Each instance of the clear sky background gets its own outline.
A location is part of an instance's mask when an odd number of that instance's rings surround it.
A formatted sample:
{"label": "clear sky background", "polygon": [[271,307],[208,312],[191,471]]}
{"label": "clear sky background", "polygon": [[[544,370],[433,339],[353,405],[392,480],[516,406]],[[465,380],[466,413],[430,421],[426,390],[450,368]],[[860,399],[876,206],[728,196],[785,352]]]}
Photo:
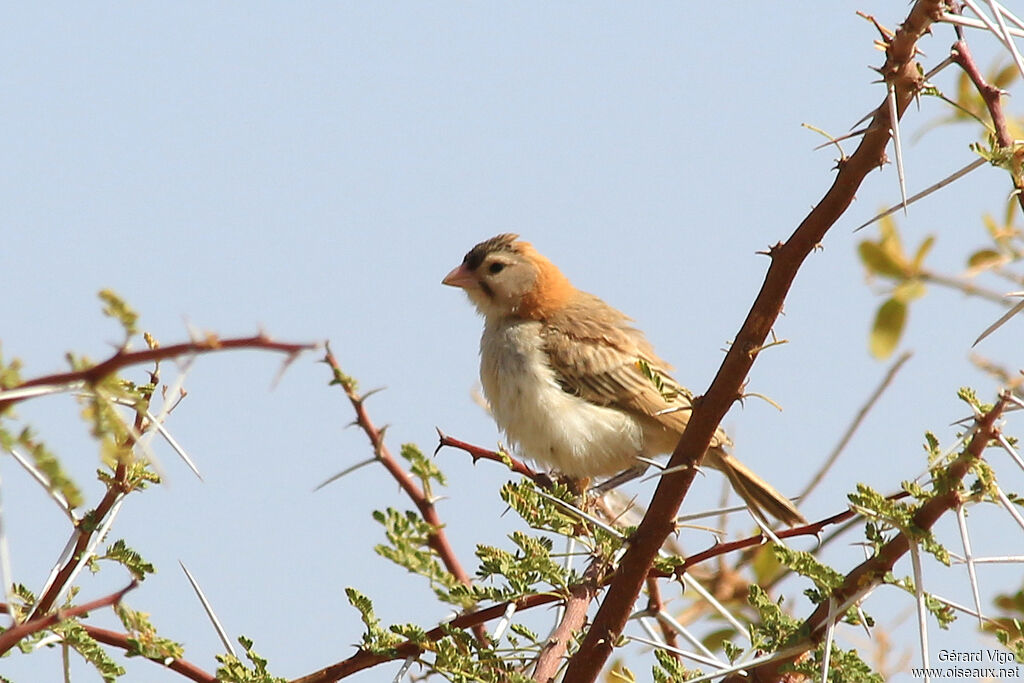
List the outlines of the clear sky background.
{"label": "clear sky background", "polygon": [[[142,313],[142,325],[165,344],[187,339],[189,326],[227,336],[265,331],[281,341],[331,341],[339,362],[367,388],[388,387],[367,404],[393,449],[410,440],[432,451],[436,427],[465,440],[492,447],[499,437],[491,420],[472,400],[481,323],[462,294],[439,283],[474,243],[501,232],[520,232],[573,280],[634,317],[682,380],[698,393],[706,389],[756,294],[769,261],[755,252],[786,238],[832,182],[835,155],[803,122],[840,135],[882,100],[874,29],[856,9],[893,28],[907,10],[905,3],[390,3],[22,3],[8,7],[0,29],[0,155],[0,336],[4,357],[20,357],[27,377],[63,370],[67,350],[103,359],[121,338],[117,324],[102,317],[96,291],[112,287]],[[373,509],[412,507],[381,468],[369,466],[314,494],[317,483],[371,454],[344,397],[314,353],[297,360],[272,390],[281,358],[248,352],[201,357],[187,378],[188,395],[168,424],[205,474],[201,483],[160,443],[167,484],[128,498],[110,537],[125,540],[159,568],[126,602],[150,614],[165,636],[185,642],[187,658],[212,671],[220,645],[176,562],[193,570],[231,636],[248,635],[279,676],[295,677],[349,656],[363,629],[342,590],[353,585],[373,598],[383,621],[433,625],[446,614],[424,583],[373,554],[384,534],[369,516]],[[879,299],[857,261],[854,227],[900,196],[892,166],[869,177],[855,203],[799,274],[775,332],[790,342],[759,357],[748,386],[783,405],[782,413],[755,398],[725,417],[739,455],[786,493],[801,490],[887,368],[867,354],[867,331]],[[924,470],[923,431],[953,442],[952,422],[969,414],[954,393],[967,383],[991,400],[996,385],[968,363],[970,342],[1002,312],[997,306],[935,289],[913,308],[904,346],[916,352],[819,491],[800,507],[812,519],[838,512],[858,480],[887,492]],[[1010,187],[1004,173],[985,168],[899,218],[908,243],[938,235],[931,267],[956,274],[968,249],[985,244],[981,213],[1002,214]],[[452,485],[439,510],[467,566],[476,543],[501,544],[521,523],[504,512],[496,491],[510,476],[499,467],[447,450],[437,457]],[[38,592],[68,536],[66,520],[10,458],[1,458],[3,507],[16,580]],[[932,99],[905,117],[907,187],[914,192],[970,162],[977,128],[965,126],[913,135],[947,112]],[[97,502],[97,452],[70,396],[35,401],[19,408]],[[884,587],[866,605],[903,651],[917,652],[911,597]],[[1024,534],[996,510],[970,517],[979,554],[1021,553]],[[19,682],[60,680],[59,651],[0,659],[0,674]],[[927,563],[927,586],[966,605],[971,601],[965,570]],[[997,362],[1020,368],[1021,322],[1012,321],[979,349]],[[126,584],[125,572],[110,568],[82,580],[84,601]],[[1021,588],[1021,571],[1014,567],[981,572],[985,595]],[[987,644],[966,616],[937,641],[969,648]],[[698,480],[685,509],[715,505],[721,480],[713,473]],[[926,67],[941,61],[955,37],[943,27],[923,43]],[[992,454],[1003,488],[1020,491],[1024,479],[1004,455]],[[129,680],[182,681],[148,662],[131,662]],[[836,547],[826,557],[847,571],[861,556],[858,548]],[[985,68],[998,53],[988,33],[971,42]],[[361,675],[357,680],[391,680],[396,663]],[[841,642],[871,651],[862,632],[849,629]],[[784,587],[802,615],[802,581]],[[953,524],[943,525],[944,538],[957,550]],[[711,540],[696,534],[683,540],[700,549]],[[935,81],[952,92],[953,68]],[[113,616],[96,612],[93,622],[113,626]],[[77,682],[97,677],[77,664]],[[633,489],[649,497],[653,482]]]}

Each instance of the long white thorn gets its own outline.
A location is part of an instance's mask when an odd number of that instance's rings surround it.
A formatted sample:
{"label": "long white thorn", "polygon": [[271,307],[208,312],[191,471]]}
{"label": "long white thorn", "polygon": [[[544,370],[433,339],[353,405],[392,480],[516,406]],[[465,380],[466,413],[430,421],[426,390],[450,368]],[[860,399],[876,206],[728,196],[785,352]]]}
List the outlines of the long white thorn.
{"label": "long white thorn", "polygon": [[511,622],[512,617],[515,613],[517,608],[516,603],[513,601],[508,603],[502,617],[499,620],[491,636],[491,640],[496,643],[501,639]]}
{"label": "long white thorn", "polygon": [[900,192],[904,214],[907,214],[907,199],[902,148],[901,144],[897,102],[894,84],[889,84],[887,100],[890,112],[891,132],[893,140],[894,148]]}
{"label": "long white thorn", "polygon": [[[958,524],[962,540],[962,544],[964,549],[964,556],[972,589],[973,597],[976,608],[980,615],[981,608],[979,587],[976,574],[975,563],[964,511],[964,505],[958,505],[956,511]],[[979,627],[983,626],[979,616]]]}
{"label": "long white thorn", "polygon": [[919,638],[921,649],[922,665],[924,672],[924,679],[926,683],[931,680],[930,673],[928,638],[927,627],[927,613],[923,585],[923,576],[919,549],[916,541],[911,540],[909,547],[913,569],[915,585],[915,601],[918,620]]}
{"label": "long white thorn", "polygon": [[8,612],[14,625],[18,625],[18,620],[16,615],[15,598],[13,587],[13,573],[7,538],[5,529],[2,502],[2,497],[0,497],[0,582],[3,586],[3,590],[8,607]]}
{"label": "long white thorn", "polygon": [[1024,529],[1024,520],[1014,505],[1000,488],[996,485],[994,487],[998,498],[1003,507],[1007,510],[1021,528]]}
{"label": "long white thorn", "polygon": [[36,482],[40,484],[50,497],[73,523],[77,524],[77,520],[74,515],[66,499],[61,493],[51,486],[49,481],[25,456],[13,448],[8,451],[14,458]]}
{"label": "long white thorn", "polygon": [[233,656],[237,657],[231,641],[207,598],[196,580],[181,560],[178,561],[181,567],[212,624],[219,638],[227,651]]}
{"label": "long white thorn", "polygon": [[724,666],[722,662],[715,659],[710,659],[701,655],[672,646],[653,638],[646,638],[627,634],[625,638],[648,645],[652,647],[674,653],[680,656],[713,668],[717,670],[722,670]]}
{"label": "long white thorn", "polygon": [[833,643],[835,626],[836,606],[835,600],[830,595],[829,600],[829,605],[825,630],[824,650],[823,657],[821,683],[828,683],[828,675],[830,667],[831,648]]}

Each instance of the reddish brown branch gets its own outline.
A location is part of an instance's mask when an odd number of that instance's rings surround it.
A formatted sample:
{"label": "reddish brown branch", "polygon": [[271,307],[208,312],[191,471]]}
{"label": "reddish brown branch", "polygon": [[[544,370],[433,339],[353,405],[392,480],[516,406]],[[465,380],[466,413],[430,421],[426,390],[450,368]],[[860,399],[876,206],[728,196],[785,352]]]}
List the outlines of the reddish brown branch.
{"label": "reddish brown branch", "polygon": [[585,573],[583,581],[570,587],[562,618],[540,652],[533,675],[533,680],[543,683],[553,680],[559,668],[572,640],[585,624],[588,609],[596,594],[601,581],[601,574],[604,568],[602,563],[594,560]]}
{"label": "reddish brown branch", "polygon": [[[648,597],[647,613],[657,619],[665,644],[671,648],[678,649],[678,640],[676,630],[673,628],[660,616],[665,608],[661,593],[660,586],[655,576],[648,576],[646,580],[646,586]],[[672,651],[673,656],[678,659],[680,656]]]}
{"label": "reddish brown branch", "polygon": [[[131,492],[132,486],[128,480],[128,468],[126,462],[118,462],[115,467],[114,476],[108,485],[105,493],[97,507],[84,516],[83,520],[75,526],[76,539],[74,548],[65,564],[58,572],[53,581],[37,602],[34,610],[36,614],[45,614],[50,610],[81,563],[94,534],[100,529],[104,521],[121,498]],[[133,430],[126,438],[122,446],[126,453],[135,447],[136,435],[143,433],[145,420],[144,411],[137,410]],[[158,383],[158,376],[155,372],[151,374],[154,386]],[[151,388],[145,395],[147,403],[153,393]]]}
{"label": "reddish brown branch", "polygon": [[[118,462],[115,467],[114,476],[108,485],[105,494],[96,508],[89,512],[75,528],[77,536],[74,549],[65,564],[59,571],[47,589],[37,602],[34,610],[36,614],[45,614],[50,610],[81,563],[94,534],[98,531],[107,517],[121,498],[131,492],[132,486],[128,480],[128,468],[126,462]],[[132,432],[126,436],[122,446],[126,453],[135,447],[136,435],[143,433],[145,426],[145,412],[137,409]],[[150,373],[152,386],[159,384],[159,374],[155,371]],[[144,392],[144,398],[148,405],[153,390],[152,387]]]}
{"label": "reddish brown branch", "polygon": [[[281,352],[294,356],[304,351],[315,348],[316,344],[294,344],[277,342],[264,335],[241,338],[220,339],[212,334],[201,340],[136,351],[118,350],[113,356],[87,369],[54,374],[34,378],[12,387],[2,387],[6,390],[48,385],[62,385],[78,383],[95,384],[125,367],[169,359],[191,354],[202,354],[217,351],[247,348]],[[0,399],[0,413],[15,404],[26,399],[26,397]]]}
{"label": "reddish brown branch", "polygon": [[[423,648],[411,642],[404,642],[388,654],[374,654],[361,650],[351,657],[312,674],[296,679],[291,683],[330,683],[379,664],[422,654]],[[518,612],[564,600],[564,596],[546,593],[526,596],[513,602],[505,602],[462,615],[448,623],[448,628],[470,628],[503,616],[511,603]],[[686,558],[673,574],[679,573],[698,564],[730,552],[762,544],[764,540],[761,534],[729,543],[719,543],[706,550]],[[848,510],[802,527],[776,532],[779,536],[785,538],[802,535],[815,535],[823,528],[846,521],[857,513]],[[427,632],[426,640],[435,641],[447,635],[447,630],[439,626]],[[570,596],[575,595],[582,597],[590,588],[574,584],[567,589]],[[661,578],[673,575],[669,573],[651,569],[648,579]],[[597,585],[602,588],[610,584],[613,576],[603,576]],[[908,493],[902,492],[889,497],[894,500],[906,497]],[[582,583],[590,581],[588,574]]]}
{"label": "reddish brown branch", "polygon": [[[160,658],[146,658],[151,661],[174,671],[198,683],[217,683],[216,677],[201,669],[194,664],[186,660],[175,658],[168,659]],[[134,651],[136,647],[134,640],[129,634],[117,632],[80,622],[79,624],[89,636],[98,642],[127,651]],[[10,613],[10,607],[4,603],[0,603],[0,613]]]}
{"label": "reddish brown branch", "polygon": [[[290,683],[332,683],[358,672],[385,662],[417,656],[423,652],[423,648],[412,642],[406,641],[386,654],[377,654],[362,650],[347,659],[308,675],[295,679]],[[459,616],[443,626],[439,626],[426,632],[425,639],[429,641],[437,641],[444,637],[449,629],[464,629],[480,625],[504,615],[510,604],[515,604],[517,612],[542,605],[549,604],[563,600],[563,596],[547,593],[526,596],[513,602],[505,602]]]}
{"label": "reddish brown branch", "polygon": [[80,563],[93,535],[97,531],[120,497],[126,494],[129,489],[126,481],[127,467],[124,463],[117,463],[114,478],[100,502],[94,510],[90,511],[76,527],[77,536],[74,549],[65,564],[58,572],[46,591],[37,601],[34,612],[38,614],[46,614],[51,608]]}
{"label": "reddish brown branch", "polygon": [[[987,82],[974,60],[967,43],[963,40],[959,40],[952,46],[951,55],[953,61],[959,65],[971,80],[985,104],[991,117],[996,140],[999,147],[1007,151],[1014,150],[1015,146],[1002,105],[1003,92],[997,87]],[[1015,150],[1010,160],[1010,173],[1020,206],[1024,211],[1024,159]]]}
{"label": "reddish brown branch", "polygon": [[[178,658],[168,658],[146,657],[150,661],[178,673],[190,680],[200,683],[217,683],[217,678],[189,661]],[[131,635],[97,627],[86,624],[81,624],[90,636],[97,641],[127,651],[134,651],[136,646]]]}
{"label": "reddish brown branch", "polygon": [[504,464],[512,471],[530,479],[540,486],[546,488],[551,488],[553,480],[545,473],[535,471],[522,461],[506,453],[502,453],[484,448],[456,439],[445,434],[438,428],[436,428],[439,436],[439,443],[435,455],[443,446],[453,447],[464,451],[472,457],[474,464],[481,459],[493,461]]}
{"label": "reddish brown branch", "polygon": [[[771,248],[772,263],[758,296],[708,391],[694,407],[693,414],[668,465],[669,474],[662,477],[649,508],[621,562],[619,569],[590,629],[564,676],[565,683],[590,683],[598,677],[624,627],[657,552],[674,526],[673,520],[721,420],[741,393],[745,378],[777,318],[787,294],[802,263],[849,206],[866,175],[883,164],[894,121],[890,120],[890,109],[883,100],[854,155],[842,162],[832,187],[798,227],[788,241]],[[880,73],[895,92],[899,117],[918,92],[922,75],[914,58],[917,43],[945,8],[943,0],[918,0],[901,28],[887,45],[886,61]]]}
{"label": "reddish brown branch", "polygon": [[[467,586],[471,585],[471,579],[462,566],[444,531],[444,526],[433,503],[392,455],[384,442],[382,431],[375,426],[366,411],[364,398],[358,394],[352,381],[345,376],[328,345],[324,360],[331,368],[334,373],[336,382],[342,386],[356,414],[356,422],[369,439],[377,460],[381,463],[419,510],[421,517],[432,527],[428,537],[428,545],[438,556],[449,572],[461,583]],[[486,633],[480,624],[474,626],[475,635],[482,642],[486,642]]]}
{"label": "reddish brown branch", "polygon": [[[783,676],[782,669],[792,664],[805,652],[815,647],[829,624],[830,610],[832,622],[837,622],[845,616],[845,609],[835,609],[835,605],[841,605],[862,596],[881,583],[897,562],[909,551],[911,542],[905,529],[881,548],[877,554],[859,565],[846,575],[843,584],[832,592],[832,600],[821,603],[805,621],[801,628],[807,635],[804,640],[805,650],[789,658],[770,662],[745,671],[745,675],[731,675],[722,682],[742,683],[777,681]],[[912,517],[913,529],[928,532],[943,515],[953,510],[962,503],[959,491],[961,481],[981,458],[983,451],[999,433],[995,424],[1003,412],[1005,401],[1001,398],[990,411],[978,419],[978,428],[966,449],[947,469],[944,478],[948,483],[947,489],[923,503]]]}
{"label": "reddish brown branch", "polygon": [[132,590],[139,584],[133,580],[129,585],[119,591],[88,603],[56,611],[13,626],[0,635],[0,656],[7,652],[22,639],[30,635],[51,627],[65,620],[84,615],[93,610],[113,605],[118,604],[126,593]]}

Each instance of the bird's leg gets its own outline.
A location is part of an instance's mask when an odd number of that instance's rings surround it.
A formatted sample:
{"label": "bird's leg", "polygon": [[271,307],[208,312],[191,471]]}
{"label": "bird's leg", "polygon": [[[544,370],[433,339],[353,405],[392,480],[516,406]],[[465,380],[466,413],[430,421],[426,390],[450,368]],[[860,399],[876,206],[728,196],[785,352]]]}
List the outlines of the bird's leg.
{"label": "bird's leg", "polygon": [[643,474],[649,466],[645,463],[641,463],[630,468],[611,477],[605,481],[590,489],[591,493],[597,496],[600,496],[607,492],[616,488],[627,482],[637,478]]}
{"label": "bird's leg", "polygon": [[565,475],[559,475],[555,478],[558,482],[563,484],[576,496],[582,498],[587,491],[591,480],[586,477],[580,478],[572,477]]}

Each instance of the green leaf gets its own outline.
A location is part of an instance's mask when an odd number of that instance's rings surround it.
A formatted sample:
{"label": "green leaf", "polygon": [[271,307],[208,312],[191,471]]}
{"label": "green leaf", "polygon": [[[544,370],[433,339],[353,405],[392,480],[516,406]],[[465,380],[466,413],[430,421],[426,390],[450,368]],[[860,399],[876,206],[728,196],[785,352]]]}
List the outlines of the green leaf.
{"label": "green leaf", "polygon": [[462,608],[470,607],[475,601],[473,597],[462,591],[453,591],[461,585],[457,578],[443,567],[430,543],[435,529],[414,511],[399,512],[391,507],[383,511],[373,511],[373,518],[384,526],[388,544],[380,544],[374,547],[377,553],[411,572],[426,577],[439,599]]}
{"label": "green leaf", "polygon": [[134,578],[140,581],[144,580],[147,574],[152,574],[156,572],[155,568],[151,563],[147,562],[134,550],[127,546],[124,540],[118,540],[107,548],[105,554],[96,559],[102,559],[111,560],[120,564],[129,570],[132,574]]}
{"label": "green leaf", "polygon": [[252,648],[254,642],[243,636],[239,636],[238,641],[244,649],[246,657],[253,666],[248,666],[234,655],[224,654],[217,655],[216,658],[221,665],[216,671],[217,681],[224,683],[286,683],[287,679],[273,676],[266,670],[267,660],[256,653]]}
{"label": "green leaf", "polygon": [[363,649],[375,654],[390,655],[395,647],[402,642],[403,638],[381,627],[380,622],[374,612],[372,602],[368,597],[351,587],[346,587],[345,592],[349,601],[359,612],[367,630],[362,637]]}
{"label": "green leaf", "polygon": [[934,235],[928,235],[918,248],[912,263],[912,269],[914,273],[919,272],[927,255],[935,243],[935,239]]}
{"label": "green leaf", "polygon": [[889,357],[897,346],[905,326],[907,315],[907,307],[905,303],[894,298],[890,298],[878,309],[870,336],[869,347],[871,354],[876,358],[881,360]]}
{"label": "green leaf", "polygon": [[127,656],[140,656],[161,661],[170,658],[181,658],[184,653],[184,647],[179,643],[159,636],[156,629],[149,620],[149,614],[133,610],[122,603],[115,606],[116,613],[127,630],[132,648],[126,652]]}
{"label": "green leaf", "polygon": [[771,651],[779,649],[789,643],[791,639],[799,638],[799,634],[801,622],[784,613],[781,608],[781,597],[779,603],[772,601],[767,592],[760,586],[756,584],[751,584],[748,589],[748,601],[757,611],[761,618],[760,623],[752,625],[751,630],[752,645],[762,650]]}
{"label": "green leaf", "polygon": [[72,648],[95,668],[105,681],[111,681],[125,674],[125,670],[112,659],[96,640],[91,637],[77,620],[66,620],[53,627],[52,631],[60,636],[64,643]]}
{"label": "green leaf", "polygon": [[908,304],[914,300],[922,298],[926,292],[926,287],[918,278],[912,278],[899,283],[892,292],[892,298],[904,303]]}
{"label": "green leaf", "polygon": [[652,672],[653,678],[656,683],[681,683],[689,678],[693,678],[693,673],[684,666],[681,660],[674,655],[663,649],[655,649],[654,653],[657,663],[653,668]]}
{"label": "green leaf", "polygon": [[795,550],[781,544],[773,544],[772,549],[779,562],[801,575],[810,578],[819,589],[816,591],[808,589],[805,593],[816,605],[828,599],[834,589],[842,585],[844,577],[837,571],[823,564],[808,552]]}
{"label": "green leaf", "polygon": [[406,443],[401,446],[400,455],[410,463],[410,469],[421,481],[429,497],[431,481],[436,481],[440,486],[445,486],[447,482],[443,473],[436,465],[434,460],[425,456],[414,443]]}
{"label": "green leaf", "polygon": [[84,498],[80,490],[65,471],[56,456],[41,442],[36,439],[30,428],[25,427],[16,439],[16,444],[27,451],[36,468],[43,474],[47,482],[47,488],[60,494],[68,504],[69,508],[74,509],[83,504]]}
{"label": "green leaf", "polygon": [[884,249],[880,243],[864,240],[858,246],[858,252],[862,262],[871,275],[879,275],[897,279],[905,278],[907,271],[906,264],[895,255]]}
{"label": "green leaf", "polygon": [[19,385],[23,382],[20,373],[22,365],[20,360],[16,358],[5,364],[3,360],[2,354],[0,354],[0,389],[8,389]]}
{"label": "green leaf", "polygon": [[128,306],[124,300],[111,290],[105,289],[100,291],[98,296],[104,303],[103,313],[109,317],[116,319],[122,326],[127,337],[134,336],[137,332],[138,315],[132,308]]}
{"label": "green leaf", "polygon": [[968,268],[972,270],[979,271],[987,269],[1000,264],[1005,261],[1005,257],[997,251],[992,249],[981,249],[971,254],[967,261]]}

